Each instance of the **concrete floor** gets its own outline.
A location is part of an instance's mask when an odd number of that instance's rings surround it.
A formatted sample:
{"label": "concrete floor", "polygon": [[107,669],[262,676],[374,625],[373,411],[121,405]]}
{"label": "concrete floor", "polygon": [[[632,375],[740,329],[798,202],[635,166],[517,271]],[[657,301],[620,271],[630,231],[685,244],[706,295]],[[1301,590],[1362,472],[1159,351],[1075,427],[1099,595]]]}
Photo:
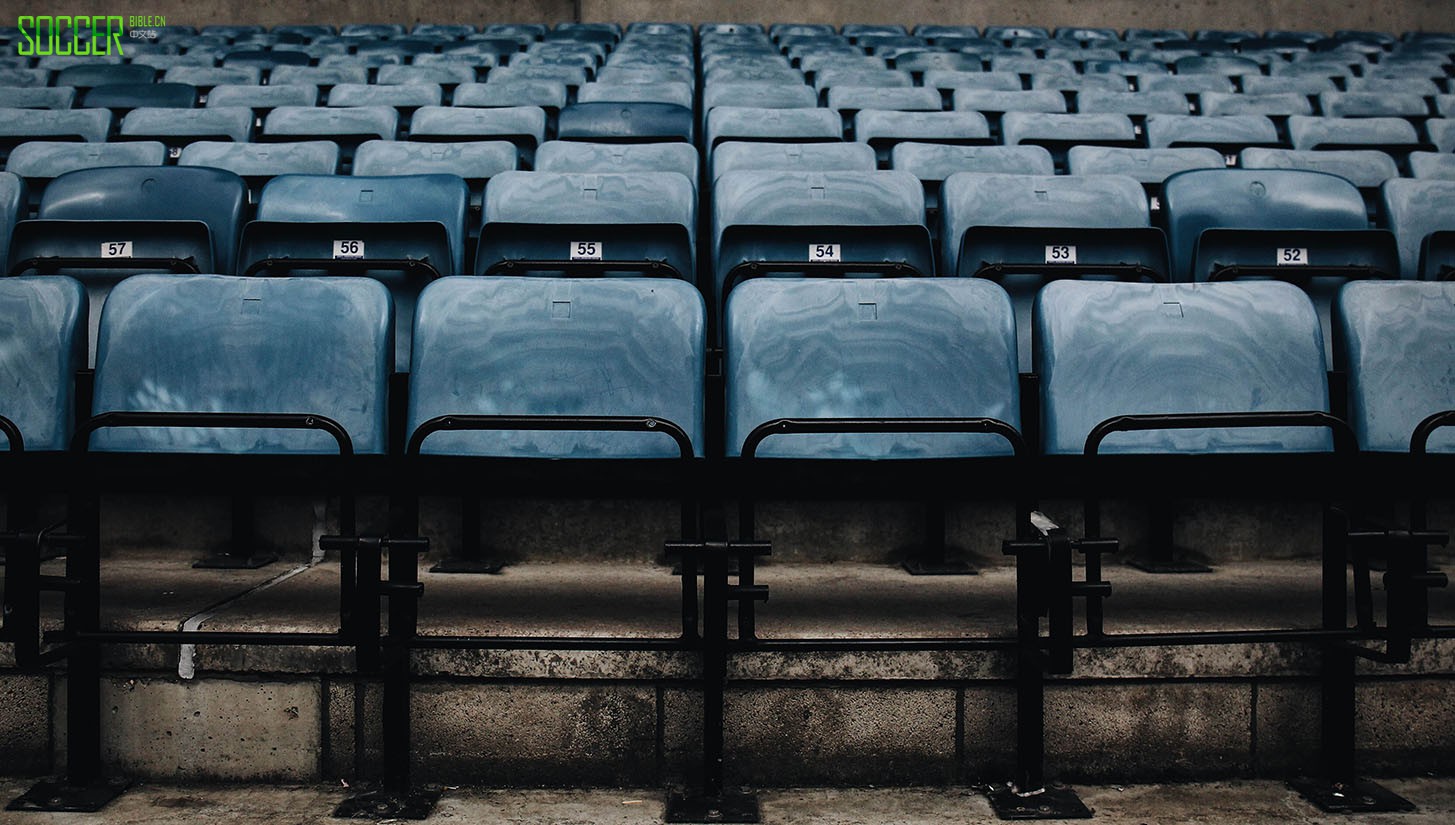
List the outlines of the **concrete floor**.
{"label": "concrete floor", "polygon": [[[1076,787],[1101,825],[1247,825],[1272,822],[1314,825],[1446,825],[1455,820],[1455,779],[1387,779],[1383,784],[1413,802],[1419,809],[1415,813],[1360,816],[1322,815],[1279,782],[1251,781],[1198,784]],[[149,784],[137,786],[98,814],[48,814],[0,812],[2,825],[212,825],[319,825],[342,822],[329,817],[333,806],[349,792],[341,786],[184,786]],[[762,792],[760,798],[764,825],[939,825],[998,822],[984,797],[969,788],[948,789],[793,789]],[[429,821],[443,823],[561,825],[646,825],[660,822],[664,796],[659,790],[580,790],[574,791],[449,789]],[[28,786],[27,780],[0,779],[0,798],[12,798]]]}

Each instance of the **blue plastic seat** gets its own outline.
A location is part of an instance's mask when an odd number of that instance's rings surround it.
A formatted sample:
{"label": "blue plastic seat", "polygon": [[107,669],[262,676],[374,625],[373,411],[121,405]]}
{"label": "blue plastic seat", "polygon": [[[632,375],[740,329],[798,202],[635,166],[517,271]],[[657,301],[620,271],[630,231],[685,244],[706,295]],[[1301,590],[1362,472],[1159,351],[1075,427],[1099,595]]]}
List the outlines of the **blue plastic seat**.
{"label": "blue plastic seat", "polygon": [[416,111],[411,120],[409,139],[417,141],[450,142],[459,141],[505,140],[514,144],[523,163],[529,163],[537,147],[545,139],[547,124],[545,110],[534,106],[497,108],[424,107]]}
{"label": "blue plastic seat", "polygon": [[1322,114],[1327,117],[1382,117],[1425,118],[1431,114],[1424,97],[1418,93],[1401,93],[1365,91],[1325,92],[1318,95]]}
{"label": "blue plastic seat", "polygon": [[1134,147],[1138,145],[1138,135],[1129,117],[1121,114],[1067,114],[1011,111],[1001,118],[1002,143],[1006,145],[1041,145],[1064,161],[1066,151],[1073,146],[1107,146]]}
{"label": "blue plastic seat", "polygon": [[1455,180],[1455,155],[1447,153],[1423,152],[1414,152],[1408,157],[1413,177],[1425,179]]}
{"label": "blue plastic seat", "polygon": [[[984,281],[941,279],[843,280],[816,279],[798,280],[762,279],[742,284],[728,299],[725,324],[727,455],[741,456],[750,433],[764,424],[781,419],[868,418],[992,418],[1019,429],[1019,397],[1015,363],[1015,328],[1009,301],[999,287]],[[882,433],[777,433],[763,440],[753,453],[764,458],[845,459],[915,459],[1009,455],[1013,448],[1002,436],[974,432]]]}
{"label": "blue plastic seat", "polygon": [[894,59],[894,68],[913,73],[922,73],[933,70],[964,71],[981,71],[982,61],[978,55],[959,52],[949,52],[924,50],[902,53]]}
{"label": "blue plastic seat", "polygon": [[598,174],[543,172],[506,172],[493,179],[487,188],[484,219],[475,265],[476,275],[595,275],[662,276],[695,281],[696,190],[691,180],[676,172],[641,172]]}
{"label": "blue plastic seat", "polygon": [[141,64],[128,64],[95,62],[70,65],[59,69],[51,85],[73,87],[87,89],[98,86],[113,84],[149,84],[155,81],[156,71],[152,66]]}
{"label": "blue plastic seat", "polygon": [[409,343],[415,298],[427,283],[437,278],[464,273],[468,191],[463,180],[451,174],[396,176],[283,175],[266,184],[258,201],[257,218],[245,226],[239,247],[238,270],[243,274],[367,274],[388,285],[396,309],[397,349],[395,360],[402,372],[410,364]]}
{"label": "blue plastic seat", "polygon": [[40,194],[34,185],[79,169],[119,166],[161,166],[166,162],[167,150],[163,143],[152,141],[88,144],[68,142],[31,141],[19,145],[11,153],[6,164],[7,171],[17,174],[31,182],[34,194]]}
{"label": "blue plastic seat", "polygon": [[1401,274],[1404,279],[1433,279],[1439,273],[1425,271],[1423,250],[1433,233],[1454,231],[1455,228],[1455,182],[1442,180],[1394,178],[1385,182],[1382,188],[1382,210],[1398,242]]}
{"label": "blue plastic seat", "polygon": [[1402,118],[1390,117],[1348,118],[1295,116],[1289,119],[1289,133],[1294,148],[1301,150],[1375,149],[1395,154],[1402,154],[1424,146],[1411,122]]}
{"label": "blue plastic seat", "polygon": [[261,83],[261,69],[250,66],[236,66],[224,67],[208,65],[170,67],[164,72],[163,82],[187,84],[206,91],[222,85],[257,86]]}
{"label": "blue plastic seat", "polygon": [[703,92],[703,115],[720,106],[771,108],[816,108],[817,96],[813,88],[796,79],[791,82],[715,82],[710,79]]}
{"label": "blue plastic seat", "polygon": [[0,427],[0,440],[8,451],[38,452],[68,450],[74,423],[75,395],[75,374],[86,366],[86,293],[78,282],[65,277],[0,277],[0,417],[9,422],[19,433],[21,444],[14,443]]}
{"label": "blue plastic seat", "polygon": [[643,102],[676,105],[691,110],[693,103],[693,89],[689,82],[621,83],[593,82],[582,86],[577,95],[577,103],[630,103]]}
{"label": "blue plastic seat", "polygon": [[1104,73],[1100,74],[1086,74],[1051,72],[1039,72],[1031,75],[1031,88],[1039,90],[1051,90],[1067,92],[1078,92],[1095,91],[1115,93],[1128,91],[1130,86],[1124,77]]}
{"label": "blue plastic seat", "polygon": [[705,343],[703,299],[693,286],[682,281],[640,278],[599,279],[453,278],[432,283],[420,297],[415,328],[414,358],[407,429],[423,454],[540,458],[676,458],[683,450],[666,432],[621,432],[498,430],[440,431],[423,437],[421,426],[442,415],[655,417],[676,424],[690,441],[689,455],[703,456]]}
{"label": "blue plastic seat", "polygon": [[463,63],[415,64],[408,65],[391,64],[380,67],[377,72],[375,82],[380,85],[432,85],[448,88],[478,81],[478,71],[476,67]]}
{"label": "blue plastic seat", "polygon": [[[1036,374],[1040,375],[1043,449],[1048,455],[1081,455],[1092,431],[1104,421],[1126,415],[1298,412],[1327,412],[1329,408],[1326,363],[1318,318],[1306,294],[1291,285],[1275,282],[1200,284],[1160,284],[1060,281],[1047,285],[1039,297],[1035,313]],[[1100,443],[1099,453],[1179,454],[1324,452],[1333,448],[1329,431],[1313,427],[1205,428],[1113,432]]]}
{"label": "blue plastic seat", "polygon": [[1170,91],[1182,94],[1200,94],[1206,92],[1232,92],[1237,91],[1233,82],[1228,76],[1213,74],[1195,74],[1191,75],[1146,75],[1138,77],[1138,91]]}
{"label": "blue plastic seat", "polygon": [[89,292],[92,342],[106,298],[116,284],[140,272],[200,272],[230,268],[247,200],[246,186],[239,177],[221,170],[171,167],[114,167],[83,169],[63,174],[50,182],[40,200],[36,219],[16,224],[6,266],[11,273],[67,274],[81,281]]}
{"label": "blue plastic seat", "polygon": [[529,106],[538,107],[550,112],[559,112],[567,103],[568,93],[565,84],[558,81],[525,79],[510,81],[492,79],[491,83],[470,83],[457,86],[453,98],[453,105],[459,107],[502,108]]}
{"label": "blue plastic seat", "polygon": [[651,142],[674,141],[692,142],[695,134],[694,116],[691,107],[671,103],[649,102],[579,102],[565,106],[560,113],[558,123],[558,137],[563,140],[579,140],[597,142]]}
{"label": "blue plastic seat", "polygon": [[95,142],[105,142],[109,134],[112,123],[112,113],[106,109],[73,110],[0,109],[0,146],[9,147],[30,140],[61,140]]}
{"label": "blue plastic seat", "polygon": [[1224,158],[1213,149],[1205,148],[1148,149],[1092,146],[1073,146],[1068,153],[1068,171],[1074,175],[1119,175],[1131,177],[1145,186],[1154,186],[1159,192],[1162,182],[1174,174],[1192,169],[1212,169],[1225,167]]}
{"label": "blue plastic seat", "polygon": [[247,66],[275,72],[281,69],[300,69],[306,72],[313,71],[315,67],[310,67],[311,57],[307,52],[243,47],[226,51],[222,59],[222,66]]}
{"label": "blue plastic seat", "polygon": [[368,141],[360,146],[356,153],[351,171],[355,176],[387,176],[437,174],[455,175],[463,179],[478,191],[482,191],[483,183],[499,173],[516,169],[519,163],[514,145],[506,141],[490,141],[447,143],[425,143],[402,141]]}
{"label": "blue plastic seat", "polygon": [[695,186],[700,174],[700,160],[696,148],[689,144],[677,142],[648,144],[596,143],[569,141],[547,141],[538,148],[535,160],[535,170],[544,172],[587,173],[675,172],[688,178]]}
{"label": "blue plastic seat", "polygon": [[1293,75],[1247,76],[1241,79],[1244,93],[1257,95],[1291,93],[1302,95],[1318,95],[1325,92],[1337,90],[1333,78],[1321,75]]}
{"label": "blue plastic seat", "polygon": [[1237,94],[1213,92],[1206,92],[1199,95],[1203,116],[1263,115],[1279,117],[1297,115],[1313,115],[1313,105],[1306,94],[1288,92],[1284,93],[1241,93]]}
{"label": "blue plastic seat", "polygon": [[1378,150],[1322,150],[1318,151],[1253,148],[1242,151],[1239,165],[1246,169],[1300,169],[1329,173],[1345,178],[1362,190],[1377,190],[1387,179],[1400,176],[1397,165],[1392,157]]}
{"label": "blue plastic seat", "polygon": [[[117,285],[104,312],[97,349],[93,413],[124,412],[305,414],[329,418],[344,428],[355,454],[383,454],[387,449],[387,384],[392,368],[392,312],[387,291],[377,282],[359,278],[243,278],[213,275],[177,276],[139,275]],[[91,435],[90,450],[141,453],[338,454],[336,438],[320,430],[207,428],[193,427],[103,429]]]}
{"label": "blue plastic seat", "polygon": [[269,77],[270,85],[298,85],[326,87],[347,83],[368,83],[368,69],[361,65],[306,66],[282,65],[271,70]]}
{"label": "blue plastic seat", "polygon": [[207,108],[222,107],[226,108],[244,107],[263,113],[282,106],[299,106],[312,107],[317,103],[319,96],[318,86],[307,85],[273,84],[265,86],[237,85],[223,85],[213,88],[208,95]]}
{"label": "blue plastic seat", "polygon": [[251,109],[240,107],[209,107],[211,108],[186,110],[142,108],[132,110],[123,117],[118,131],[120,136],[128,140],[157,140],[173,147],[179,147],[198,140],[228,140],[246,143],[252,136],[254,115]]}
{"label": "blue plastic seat", "polygon": [[244,178],[255,197],[270,178],[285,174],[333,174],[338,170],[341,152],[338,145],[331,141],[306,141],[287,143],[246,143],[199,141],[187,145],[180,154],[177,165],[207,167],[226,170]]}
{"label": "blue plastic seat", "polygon": [[887,163],[894,146],[902,142],[939,143],[962,145],[980,145],[993,143],[988,120],[978,112],[910,112],[871,110],[861,110],[854,116],[854,131],[856,140],[873,147],[881,163]]}
{"label": "blue plastic seat", "polygon": [[1455,120],[1440,119],[1427,121],[1426,126],[1431,142],[1438,151],[1446,153],[1455,152]]}
{"label": "blue plastic seat", "polygon": [[1215,149],[1230,158],[1245,148],[1254,147],[1279,147],[1283,146],[1276,127],[1268,117],[1255,115],[1235,115],[1215,117],[1153,114],[1147,118],[1145,129],[1148,148],[1206,147]]}
{"label": "blue plastic seat", "polygon": [[1067,109],[1065,97],[1059,91],[1049,90],[1025,91],[1004,91],[959,87],[953,91],[953,107],[955,111],[975,111],[985,113],[1027,112],[1032,113],[1065,113]]}
{"label": "blue plastic seat", "polygon": [[994,279],[1009,293],[1018,316],[1020,369],[1030,371],[1030,312],[1035,295],[1047,282],[1062,278],[1110,277],[1114,278],[1167,280],[1167,244],[1160,230],[1151,228],[1147,198],[1140,184],[1130,178],[1111,175],[1090,177],[1019,175],[963,172],[951,175],[940,188],[940,270],[946,274]]}
{"label": "blue plastic seat", "polygon": [[13,228],[16,221],[24,218],[29,210],[26,181],[16,173],[4,170],[0,175],[0,260],[9,261],[8,254]]}
{"label": "blue plastic seat", "polygon": [[374,139],[390,140],[395,139],[399,124],[399,114],[395,108],[383,106],[328,108],[281,106],[273,109],[264,119],[261,140],[272,141],[329,140],[339,144],[347,152],[367,140]]}
{"label": "blue plastic seat", "polygon": [[837,113],[827,109],[764,109],[752,107],[718,106],[707,115],[706,148],[709,153],[724,141],[802,142],[838,141],[843,139],[843,127],[841,119]]}
{"label": "blue plastic seat", "polygon": [[959,89],[978,89],[990,91],[1020,91],[1023,87],[1019,75],[1003,72],[988,72],[945,70],[932,70],[925,72],[923,86],[939,89],[942,93]]}
{"label": "blue plastic seat", "polygon": [[[1447,355],[1455,345],[1455,318],[1449,310],[1455,298],[1455,284],[1426,282],[1375,283],[1353,282],[1343,287],[1337,299],[1335,314],[1338,363],[1348,376],[1348,417],[1361,447],[1365,451],[1404,453],[1411,450],[1411,438],[1418,424],[1430,415],[1455,409],[1455,365]],[[1455,433],[1447,428],[1434,431],[1427,444],[1430,452],[1455,453]]]}
{"label": "blue plastic seat", "polygon": [[388,106],[405,112],[424,106],[439,106],[444,98],[441,86],[420,83],[401,85],[339,84],[329,91],[327,101],[328,107],[367,107]]}
{"label": "blue plastic seat", "polygon": [[121,111],[125,111],[143,107],[170,109],[190,109],[196,105],[198,94],[194,86],[181,83],[149,83],[139,84],[109,84],[93,87],[82,95],[79,106],[83,108],[105,108]]}
{"label": "blue plastic seat", "polygon": [[879,110],[903,112],[940,112],[943,107],[940,93],[936,89],[920,87],[886,87],[839,85],[829,90],[827,97],[827,107],[839,111],[847,116],[861,110]]}
{"label": "blue plastic seat", "polygon": [[29,68],[0,68],[0,86],[8,88],[37,88],[46,87],[51,73],[43,69]]}
{"label": "blue plastic seat", "polygon": [[1117,114],[1146,116],[1152,114],[1187,114],[1190,110],[1185,94],[1170,91],[1158,92],[1143,91],[1139,92],[1087,90],[1077,92],[1077,111],[1086,114]]}
{"label": "blue plastic seat", "polygon": [[69,87],[0,87],[0,109],[36,109],[63,110],[71,108],[75,98],[75,90]]}

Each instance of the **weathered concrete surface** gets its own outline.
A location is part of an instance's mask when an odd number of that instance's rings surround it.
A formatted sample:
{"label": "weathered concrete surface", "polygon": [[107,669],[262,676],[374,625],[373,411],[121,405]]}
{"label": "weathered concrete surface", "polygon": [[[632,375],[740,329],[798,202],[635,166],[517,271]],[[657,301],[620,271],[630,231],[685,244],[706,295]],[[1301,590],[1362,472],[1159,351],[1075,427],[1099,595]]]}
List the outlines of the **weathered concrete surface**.
{"label": "weathered concrete surface", "polygon": [[48,772],[51,766],[51,747],[49,723],[49,678],[44,676],[9,674],[0,674],[0,772],[18,775],[30,775]]}
{"label": "weathered concrete surface", "polygon": [[[738,782],[774,786],[798,782],[813,784],[938,784],[950,781],[955,773],[956,739],[956,691],[944,686],[909,687],[853,684],[831,686],[729,688],[726,707],[727,772]],[[700,763],[701,695],[698,691],[671,689],[664,691],[664,751],[669,769]]]}
{"label": "weathered concrete surface", "polygon": [[[134,788],[98,814],[0,813],[2,825],[319,825],[337,822],[330,817],[333,807],[351,791],[338,785],[216,787],[150,783]],[[1243,825],[1272,822],[1300,825],[1353,825],[1348,816],[1319,814],[1278,781],[1252,781],[1182,785],[1076,786],[1103,825]],[[989,825],[998,821],[983,796],[969,789],[794,789],[761,793],[763,821],[775,825]],[[661,821],[664,793],[658,789],[477,791],[457,788],[446,792],[430,821],[474,823],[480,825],[653,825]],[[1361,817],[1358,825],[1446,825],[1455,818],[1455,780],[1395,779],[1383,783],[1417,804],[1417,812]],[[0,799],[16,796],[27,787],[26,781],[0,779]]]}
{"label": "weathered concrete surface", "polygon": [[1255,774],[1272,778],[1314,774],[1320,769],[1321,719],[1321,694],[1318,684],[1306,683],[1269,682],[1256,685],[1254,695],[1256,707],[1252,761]]}
{"label": "weathered concrete surface", "polygon": [[1455,760],[1455,685],[1450,680],[1408,680],[1361,684],[1357,691],[1356,740],[1361,750],[1361,764],[1365,770],[1378,773],[1399,772],[1449,772]]}
{"label": "weathered concrete surface", "polygon": [[1054,684],[1046,690],[1046,749],[1049,773],[1075,781],[1134,777],[1153,781],[1243,775],[1249,770],[1252,699],[1249,685],[1186,682],[1138,685]]}
{"label": "weathered concrete surface", "polygon": [[418,776],[445,783],[475,782],[496,786],[542,785],[599,786],[640,784],[654,780],[657,718],[656,694],[652,687],[636,684],[481,684],[463,690],[449,682],[418,685],[413,691],[414,765]]}
{"label": "weathered concrete surface", "polygon": [[[684,0],[495,0],[483,8],[440,0],[324,0],[303,6],[286,0],[261,0],[245,5],[159,0],[148,5],[143,13],[165,15],[169,23],[200,26],[215,23],[258,23],[270,26],[284,23],[411,22],[467,23],[565,21],[576,19],[627,22],[634,20],[809,22],[917,23],[1200,28],[1309,29],[1329,31],[1346,28],[1393,30],[1450,28],[1448,5],[1440,0],[1414,0],[1368,4],[1296,0],[1186,0],[1169,4],[1147,4],[1138,0],[1102,0],[1094,4],[1069,0],[1028,0],[1011,6],[986,0],[907,0],[889,5],[869,0],[801,0],[789,8],[762,0],[710,3]],[[115,6],[88,0],[66,7],[69,14],[116,14]],[[8,2],[0,7],[6,18],[33,11],[22,3]]]}
{"label": "weathered concrete surface", "polygon": [[[322,693],[318,681],[210,680],[184,682],[166,679],[113,677],[102,680],[102,759],[108,770],[136,778],[190,781],[310,781],[319,777],[322,723]],[[64,713],[65,686],[63,681],[56,691],[54,732],[58,771],[64,764],[66,717]]]}

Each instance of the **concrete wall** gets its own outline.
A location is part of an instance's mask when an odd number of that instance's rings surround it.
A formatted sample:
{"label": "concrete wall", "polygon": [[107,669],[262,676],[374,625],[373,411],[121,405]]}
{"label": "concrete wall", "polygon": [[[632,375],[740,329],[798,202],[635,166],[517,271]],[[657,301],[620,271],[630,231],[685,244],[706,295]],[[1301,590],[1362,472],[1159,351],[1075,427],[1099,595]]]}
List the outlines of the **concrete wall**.
{"label": "concrete wall", "polygon": [[996,24],[1015,24],[1199,28],[1300,29],[1455,30],[1455,4],[1447,0],[1392,0],[1376,3],[1335,0],[1179,0],[1167,4],[1142,0],[1024,0],[1015,4],[974,0],[903,0],[890,4],[869,0],[799,0],[791,5],[765,0],[710,2],[702,0],[490,0],[473,4],[444,0],[320,0],[303,4],[292,0],[254,0],[245,4],[224,1],[162,0],[125,4],[79,0],[61,3],[0,2],[0,24],[11,25],[19,14],[144,14],[165,16],[170,23],[197,26],[218,23],[280,24],[300,23],[393,22],[467,23],[652,20],[700,22],[718,20],[773,22]]}

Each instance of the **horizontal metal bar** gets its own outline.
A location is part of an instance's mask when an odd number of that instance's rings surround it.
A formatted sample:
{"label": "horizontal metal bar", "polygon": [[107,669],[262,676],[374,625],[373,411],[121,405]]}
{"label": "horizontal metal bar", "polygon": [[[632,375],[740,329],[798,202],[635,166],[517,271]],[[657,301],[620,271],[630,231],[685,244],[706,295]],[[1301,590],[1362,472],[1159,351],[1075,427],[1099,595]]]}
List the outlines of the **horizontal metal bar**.
{"label": "horizontal metal bar", "polygon": [[78,640],[115,644],[179,644],[224,645],[303,646],[327,646],[350,647],[358,643],[338,633],[242,631],[156,631],[134,630],[112,631],[80,631],[72,637]]}
{"label": "horizontal metal bar", "polygon": [[644,637],[545,637],[517,636],[450,636],[422,635],[409,640],[410,649],[516,650],[644,651],[687,651],[696,649],[699,643],[678,638]]}

